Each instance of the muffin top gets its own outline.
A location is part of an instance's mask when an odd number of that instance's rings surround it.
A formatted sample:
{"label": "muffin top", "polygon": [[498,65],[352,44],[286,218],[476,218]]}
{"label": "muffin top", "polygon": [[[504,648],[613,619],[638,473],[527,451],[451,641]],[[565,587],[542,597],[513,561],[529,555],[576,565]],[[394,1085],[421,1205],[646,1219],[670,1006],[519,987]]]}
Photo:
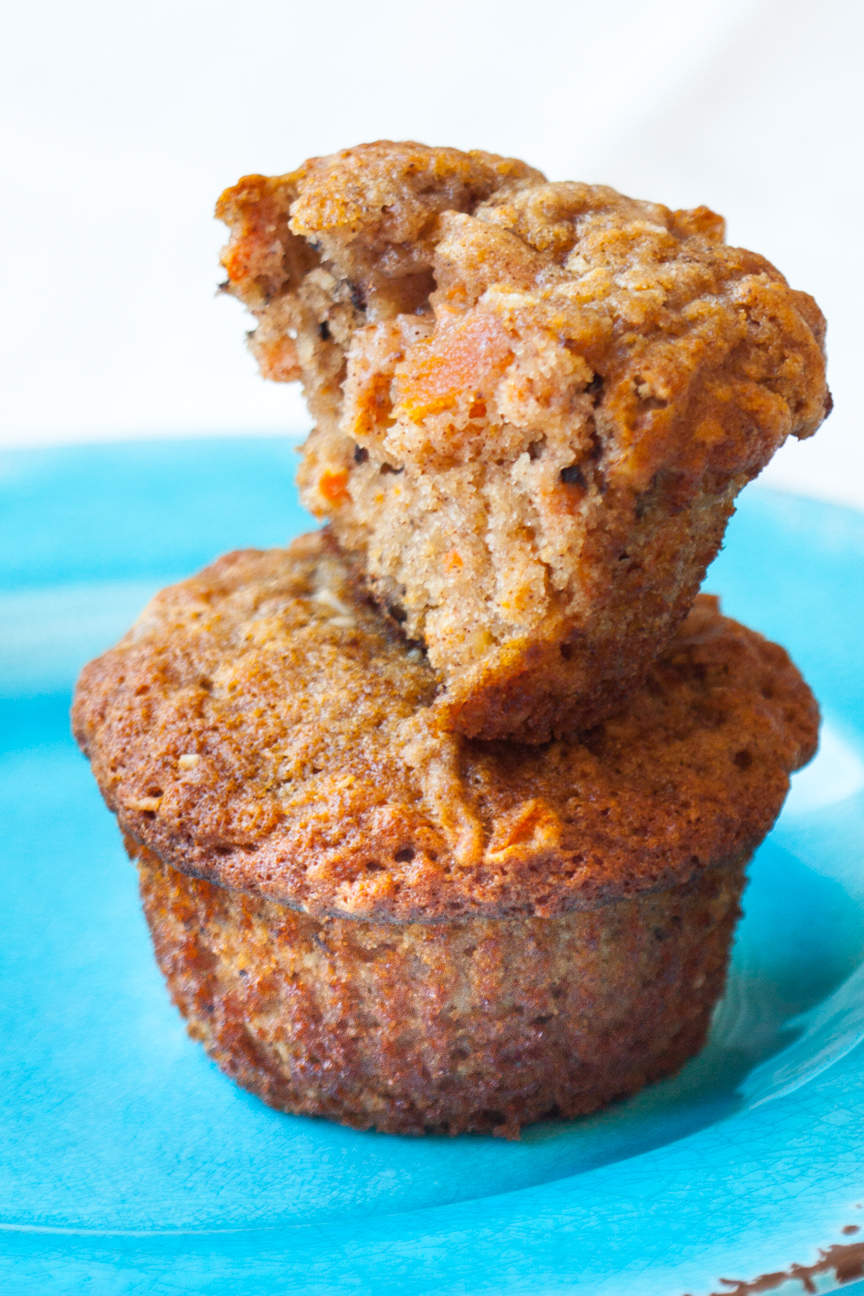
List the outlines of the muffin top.
{"label": "muffin top", "polygon": [[[644,490],[658,468],[674,467],[680,496],[694,491],[706,470],[753,473],[786,435],[809,436],[828,409],[823,349],[825,322],[813,298],[792,289],[765,257],[724,244],[724,220],[705,207],[676,211],[582,182],[550,182],[523,162],[480,152],[380,141],[307,161],[296,171],[277,177],[247,176],[222,194],[216,210],[232,231],[223,259],[230,290],[260,318],[260,336],[251,338],[266,376],[287,381],[304,376],[316,390],[315,370],[334,371],[327,398],[312,405],[316,419],[332,411],[361,447],[374,446],[394,468],[409,457],[433,466],[485,457],[494,460],[528,446],[520,432],[540,415],[542,428],[591,423],[610,474]],[[317,504],[327,514],[339,500],[325,485]],[[586,431],[585,459],[598,450]]]}
{"label": "muffin top", "polygon": [[445,689],[450,726],[469,736],[539,742],[604,718],[638,682],[692,601],[719,543],[736,495],[789,436],[811,436],[828,410],[822,316],[812,297],[794,290],[764,257],[723,243],[723,220],[704,207],[677,211],[583,182],[550,182],[522,162],[482,153],[380,141],[308,161],[286,176],[248,176],[222,195],[217,211],[230,227],[225,288],[249,306],[257,325],[250,342],[265,377],[301,381],[316,425],[305,446],[299,481],[304,505],[328,521],[380,605],[393,608],[409,637],[419,640]]}
{"label": "muffin top", "polygon": [[285,550],[236,552],[157,596],[118,646],[84,668],[73,708],[73,727],[108,804],[127,833],[179,870],[313,913],[399,922],[524,915],[553,916],[677,882],[752,850],[772,825],[788,789],[789,774],[810,759],[817,744],[818,712],[813,697],[783,649],[721,615],[716,600],[702,595],[672,644],[623,711],[583,735],[535,746],[470,740],[442,730],[433,705],[437,681],[422,652],[358,590],[328,534],[315,532]]}

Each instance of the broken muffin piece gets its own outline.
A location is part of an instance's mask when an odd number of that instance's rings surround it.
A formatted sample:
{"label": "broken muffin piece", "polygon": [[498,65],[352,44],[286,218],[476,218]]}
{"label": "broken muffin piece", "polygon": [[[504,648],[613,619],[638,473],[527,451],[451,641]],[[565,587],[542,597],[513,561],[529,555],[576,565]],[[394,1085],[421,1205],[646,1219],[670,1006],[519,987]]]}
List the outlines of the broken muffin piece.
{"label": "broken muffin piece", "polygon": [[523,163],[480,153],[380,142],[313,160],[286,177],[247,177],[221,197],[217,210],[232,231],[224,257],[228,285],[259,320],[250,343],[267,378],[302,381],[316,426],[306,444],[300,479],[303,500],[331,529],[378,601],[426,651],[441,685],[436,703],[442,723],[469,736],[537,742],[590,727],[623,704],[675,632],[721,542],[736,496],[789,435],[811,436],[828,411],[821,311],[760,256],[723,244],[723,221],[705,208],[676,212],[591,185],[549,182]]}

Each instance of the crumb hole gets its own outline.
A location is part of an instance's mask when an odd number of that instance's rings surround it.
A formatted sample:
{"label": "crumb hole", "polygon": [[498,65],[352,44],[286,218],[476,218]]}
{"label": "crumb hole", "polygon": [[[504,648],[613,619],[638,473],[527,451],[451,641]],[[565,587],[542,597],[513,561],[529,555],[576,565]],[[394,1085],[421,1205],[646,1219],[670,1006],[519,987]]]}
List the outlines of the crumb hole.
{"label": "crumb hole", "polygon": [[318,329],[319,335],[322,341],[329,341],[331,338],[331,334],[328,322],[326,320],[319,322]]}
{"label": "crumb hole", "polygon": [[574,485],[585,488],[587,483],[581,468],[578,464],[573,464],[562,469],[560,475],[561,482],[568,485]]}
{"label": "crumb hole", "polygon": [[733,760],[736,767],[742,770],[747,770],[753,765],[753,755],[748,749],[743,749],[734,754]]}
{"label": "crumb hole", "polygon": [[355,464],[361,464],[366,462],[369,457],[367,448],[355,445],[353,456]]}
{"label": "crumb hole", "polygon": [[367,872],[378,872],[385,871],[383,865],[376,860],[366,861],[365,868]]}
{"label": "crumb hole", "polygon": [[413,847],[408,846],[400,849],[394,854],[394,861],[398,863],[405,863],[413,861],[415,857],[415,851]]}

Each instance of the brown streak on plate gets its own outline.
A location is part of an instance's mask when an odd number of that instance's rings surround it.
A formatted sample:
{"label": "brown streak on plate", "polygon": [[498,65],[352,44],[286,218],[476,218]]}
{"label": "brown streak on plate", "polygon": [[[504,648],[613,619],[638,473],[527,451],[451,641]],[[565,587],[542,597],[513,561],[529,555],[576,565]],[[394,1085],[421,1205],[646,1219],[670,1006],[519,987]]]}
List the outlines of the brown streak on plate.
{"label": "brown streak on plate", "polygon": [[[805,1266],[794,1264],[784,1271],[765,1274],[749,1282],[722,1278],[718,1281],[724,1286],[723,1292],[712,1292],[711,1296],[750,1296],[774,1290],[785,1282],[798,1279],[805,1293],[817,1293],[814,1277],[833,1271],[838,1282],[841,1286],[864,1276],[864,1241],[843,1245],[835,1244],[819,1252],[821,1259],[813,1265]],[[842,1232],[857,1231],[857,1226],[847,1226]]]}

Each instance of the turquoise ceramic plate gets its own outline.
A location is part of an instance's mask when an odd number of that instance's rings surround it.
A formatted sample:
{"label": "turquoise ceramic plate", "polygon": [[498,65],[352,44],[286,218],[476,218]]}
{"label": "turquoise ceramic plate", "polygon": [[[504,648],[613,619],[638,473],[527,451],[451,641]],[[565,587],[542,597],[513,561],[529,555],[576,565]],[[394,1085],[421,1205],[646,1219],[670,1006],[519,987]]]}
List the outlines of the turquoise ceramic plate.
{"label": "turquoise ceramic plate", "polygon": [[698,1296],[735,1290],[734,1283],[825,1261],[811,1285],[823,1292],[862,1275],[864,1209],[864,841],[864,516],[755,489],[747,491],[707,587],[721,592],[727,610],[788,646],[823,702],[825,722],[821,754],[796,781],[782,818],[755,860],[727,993],[705,1050],[680,1076],[590,1120],[534,1127],[516,1144],[485,1137],[413,1140],[350,1131],[319,1121],[276,1114],[226,1081],[186,1037],[156,970],[118,833],[68,735],[66,709],[79,665],[119,635],[152,591],[231,547],[276,544],[308,524],[293,494],[293,452],[285,442],[243,440],[6,454],[0,458],[0,800],[2,804],[2,1031],[0,1203],[0,1287],[4,1293],[209,1293],[218,1296],[331,1293],[602,1293],[611,1296]]}

